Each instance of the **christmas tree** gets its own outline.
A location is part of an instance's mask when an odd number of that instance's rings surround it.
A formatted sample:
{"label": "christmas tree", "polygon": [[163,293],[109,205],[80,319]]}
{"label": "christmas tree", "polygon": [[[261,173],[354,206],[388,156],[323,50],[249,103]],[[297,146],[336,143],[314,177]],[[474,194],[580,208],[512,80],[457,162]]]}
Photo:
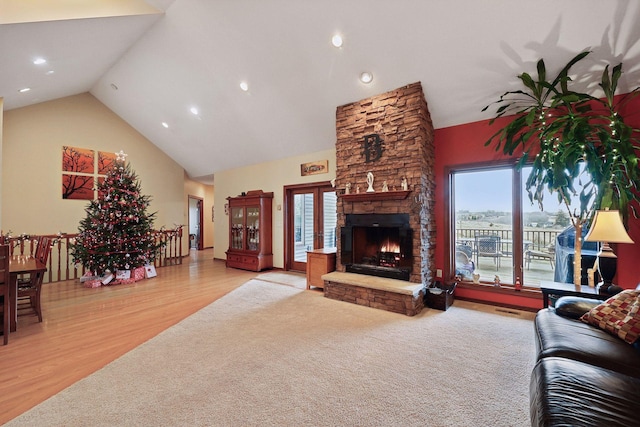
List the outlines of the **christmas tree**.
{"label": "christmas tree", "polygon": [[103,181],[98,184],[98,199],[91,201],[86,210],[87,216],[80,223],[78,236],[71,246],[74,263],[83,265],[90,272],[101,275],[108,271],[114,273],[118,270],[129,270],[146,265],[153,260],[159,247],[155,240],[152,230],[155,213],[146,214],[151,198],[141,194],[140,184],[136,175],[125,161],[126,155],[121,151]]}

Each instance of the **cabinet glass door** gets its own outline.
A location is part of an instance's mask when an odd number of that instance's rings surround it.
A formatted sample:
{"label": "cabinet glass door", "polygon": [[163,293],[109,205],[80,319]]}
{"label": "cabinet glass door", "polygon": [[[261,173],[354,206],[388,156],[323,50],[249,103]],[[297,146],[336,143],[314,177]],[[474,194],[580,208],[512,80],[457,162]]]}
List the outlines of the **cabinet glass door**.
{"label": "cabinet glass door", "polygon": [[244,209],[240,207],[232,207],[231,210],[232,223],[231,226],[231,238],[230,247],[233,249],[243,250],[244,226]]}
{"label": "cabinet glass door", "polygon": [[247,221],[246,225],[247,231],[247,249],[251,251],[258,251],[260,242],[259,232],[260,224],[260,210],[258,206],[254,207],[247,207]]}

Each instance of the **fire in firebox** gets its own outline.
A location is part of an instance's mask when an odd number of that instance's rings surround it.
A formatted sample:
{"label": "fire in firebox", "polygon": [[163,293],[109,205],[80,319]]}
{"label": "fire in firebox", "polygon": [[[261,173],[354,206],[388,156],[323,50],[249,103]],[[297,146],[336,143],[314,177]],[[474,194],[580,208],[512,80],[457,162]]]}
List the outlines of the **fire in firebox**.
{"label": "fire in firebox", "polygon": [[341,261],[347,272],[367,274],[404,280],[409,280],[412,264],[412,231],[409,226],[408,214],[388,214],[359,215],[347,214],[345,227],[341,228]]}
{"label": "fire in firebox", "polygon": [[379,254],[379,266],[395,268],[399,267],[400,259],[400,247],[398,243],[392,242],[387,238],[385,242],[381,246]]}

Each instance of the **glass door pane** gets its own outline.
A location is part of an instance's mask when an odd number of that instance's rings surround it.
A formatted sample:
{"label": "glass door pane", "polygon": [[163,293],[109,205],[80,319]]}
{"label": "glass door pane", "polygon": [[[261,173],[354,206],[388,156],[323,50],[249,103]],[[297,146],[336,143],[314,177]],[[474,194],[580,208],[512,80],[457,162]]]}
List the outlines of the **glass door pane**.
{"label": "glass door pane", "polygon": [[303,194],[294,194],[294,262],[306,262],[307,256],[306,252],[314,249],[314,193],[305,193]]}
{"label": "glass door pane", "polygon": [[[522,171],[523,228],[524,232],[525,249],[523,255],[524,274],[528,286],[539,286],[542,281],[551,281],[573,283],[573,262],[575,231],[568,212],[579,212],[579,197],[571,194],[571,205],[569,210],[565,204],[559,201],[557,193],[551,194],[545,189],[542,194],[543,201],[542,206],[536,201],[531,202],[526,189],[526,181],[531,171],[531,167],[524,167]],[[598,249],[597,244],[583,241],[582,252],[582,262],[583,276],[585,269],[593,267]],[[576,194],[580,194],[583,189],[581,179],[575,187]],[[589,203],[594,203],[592,198]],[[583,165],[581,171],[585,170]]]}
{"label": "glass door pane", "polygon": [[324,248],[336,248],[337,244],[337,197],[335,191],[323,191],[323,234]]}
{"label": "glass door pane", "polygon": [[474,274],[478,274],[481,282],[493,282],[497,275],[502,283],[513,283],[513,250],[512,199],[512,169],[492,169],[480,171],[458,172],[454,174],[454,201],[455,222],[454,226],[455,246],[455,274],[466,280],[473,280]]}
{"label": "glass door pane", "polygon": [[531,167],[524,167],[522,171],[522,185],[524,249],[523,256],[524,267],[523,274],[526,278],[527,286],[539,286],[541,281],[554,281],[555,245],[557,235],[570,224],[570,220],[566,212],[554,196],[547,192],[543,196],[543,211],[536,201],[530,201],[526,188],[526,181],[531,171]]}

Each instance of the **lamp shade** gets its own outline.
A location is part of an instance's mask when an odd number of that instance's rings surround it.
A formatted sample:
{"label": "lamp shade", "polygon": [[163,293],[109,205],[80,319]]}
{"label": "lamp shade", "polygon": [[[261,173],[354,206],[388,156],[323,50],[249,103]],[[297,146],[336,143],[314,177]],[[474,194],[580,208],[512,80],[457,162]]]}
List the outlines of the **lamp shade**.
{"label": "lamp shade", "polygon": [[598,210],[595,214],[591,227],[585,238],[585,241],[590,241],[614,243],[634,243],[626,231],[623,224],[618,210]]}

